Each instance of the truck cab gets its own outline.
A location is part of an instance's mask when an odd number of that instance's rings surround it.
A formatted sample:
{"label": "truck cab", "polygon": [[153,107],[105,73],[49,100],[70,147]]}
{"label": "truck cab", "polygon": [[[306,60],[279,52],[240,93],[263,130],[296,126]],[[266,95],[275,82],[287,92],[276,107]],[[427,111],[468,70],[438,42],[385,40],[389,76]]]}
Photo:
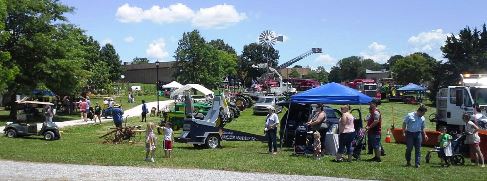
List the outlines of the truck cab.
{"label": "truck cab", "polygon": [[437,122],[437,129],[441,126],[446,126],[450,130],[461,130],[465,124],[461,117],[465,112],[471,114],[476,114],[474,107],[475,103],[479,104],[482,111],[483,117],[479,120],[475,120],[482,129],[486,129],[487,123],[486,115],[487,99],[487,73],[484,78],[481,74],[476,74],[476,77],[462,75],[462,86],[450,86],[440,89],[436,98],[437,107],[437,112],[434,119],[430,119]]}

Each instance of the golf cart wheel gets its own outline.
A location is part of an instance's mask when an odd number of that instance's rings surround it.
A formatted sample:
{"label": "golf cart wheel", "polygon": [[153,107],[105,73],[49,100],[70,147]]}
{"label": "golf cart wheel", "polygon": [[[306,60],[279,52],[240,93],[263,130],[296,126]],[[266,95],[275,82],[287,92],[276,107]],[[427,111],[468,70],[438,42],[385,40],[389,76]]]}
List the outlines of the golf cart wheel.
{"label": "golf cart wheel", "polygon": [[463,156],[461,155],[455,155],[453,156],[452,156],[451,160],[452,164],[457,165],[464,165],[465,161]]}
{"label": "golf cart wheel", "polygon": [[428,163],[430,163],[431,156],[431,152],[428,152],[425,158],[425,162]]}
{"label": "golf cart wheel", "polygon": [[17,134],[15,130],[13,129],[9,129],[8,131],[7,129],[6,136],[9,138],[13,138],[17,137]]}
{"label": "golf cart wheel", "polygon": [[206,140],[206,145],[208,148],[213,149],[218,148],[220,145],[220,140],[218,136],[214,135],[209,135]]}
{"label": "golf cart wheel", "polygon": [[49,141],[54,140],[55,136],[54,132],[50,131],[46,131],[44,134],[44,139]]}

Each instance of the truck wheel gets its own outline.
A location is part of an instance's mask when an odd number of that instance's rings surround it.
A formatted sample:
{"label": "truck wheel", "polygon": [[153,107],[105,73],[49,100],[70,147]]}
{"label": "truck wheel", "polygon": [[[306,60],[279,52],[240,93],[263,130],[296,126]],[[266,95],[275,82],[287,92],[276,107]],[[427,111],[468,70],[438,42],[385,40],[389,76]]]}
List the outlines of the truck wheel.
{"label": "truck wheel", "polygon": [[6,136],[9,138],[13,138],[17,137],[17,133],[16,133],[15,129],[9,129],[8,131],[7,129]]}
{"label": "truck wheel", "polygon": [[220,147],[220,140],[218,136],[214,135],[209,135],[206,140],[206,146],[211,149],[214,149]]}
{"label": "truck wheel", "polygon": [[46,131],[44,134],[44,139],[50,141],[54,139],[55,138],[55,134],[51,131]]}

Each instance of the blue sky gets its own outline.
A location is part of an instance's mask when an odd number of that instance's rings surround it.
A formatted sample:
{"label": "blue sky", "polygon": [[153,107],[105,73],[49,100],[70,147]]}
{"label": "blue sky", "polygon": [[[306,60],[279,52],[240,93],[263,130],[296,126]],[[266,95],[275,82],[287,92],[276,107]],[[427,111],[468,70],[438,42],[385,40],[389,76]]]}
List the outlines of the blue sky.
{"label": "blue sky", "polygon": [[467,26],[480,28],[487,20],[485,9],[487,1],[475,0],[468,1],[452,0],[412,0],[402,1],[380,0],[343,0],[339,1],[321,0],[288,1],[270,0],[192,0],[177,1],[168,0],[62,0],[63,3],[75,8],[75,12],[67,15],[69,20],[83,29],[101,43],[112,43],[123,61],[130,61],[135,57],[147,57],[154,61],[172,61],[177,44],[183,33],[197,28],[207,41],[220,38],[232,46],[240,54],[244,45],[256,42],[260,33],[265,30],[270,30],[285,37],[285,42],[279,42],[274,46],[280,53],[280,63],[283,63],[314,47],[323,48],[323,54],[309,56],[296,64],[313,67],[324,66],[328,70],[340,59],[355,55],[373,59],[381,64],[392,55],[398,54],[405,55],[417,51],[423,51],[437,58],[441,58],[440,48],[447,36]]}

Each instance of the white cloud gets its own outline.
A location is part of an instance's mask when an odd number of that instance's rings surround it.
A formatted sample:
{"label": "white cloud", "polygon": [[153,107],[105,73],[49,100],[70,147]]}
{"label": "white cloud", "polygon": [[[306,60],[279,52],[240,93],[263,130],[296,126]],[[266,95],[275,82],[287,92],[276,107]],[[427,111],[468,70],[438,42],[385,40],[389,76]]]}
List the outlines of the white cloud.
{"label": "white cloud", "polygon": [[222,4],[224,5],[218,5],[208,8],[201,8],[196,14],[192,21],[193,26],[205,28],[224,28],[228,26],[239,22],[247,18],[246,14],[237,12],[237,11],[233,5]]}
{"label": "white cloud", "polygon": [[368,47],[369,48],[365,51],[363,51],[359,54],[364,58],[367,59],[371,59],[378,63],[382,64],[386,62],[390,57],[390,55],[386,50],[387,47],[384,45],[376,42],[372,42]]}
{"label": "white cloud", "polygon": [[176,22],[185,21],[189,20],[194,17],[194,12],[190,8],[183,4],[179,3],[171,5],[167,8],[162,8],[158,6],[153,6],[149,9],[144,11],[143,16],[144,18],[153,22],[162,24],[163,23],[171,23]]}
{"label": "white cloud", "polygon": [[207,8],[200,8],[197,12],[182,3],[173,4],[168,7],[162,7],[155,5],[150,8],[145,10],[139,7],[131,6],[127,3],[121,6],[117,9],[116,16],[118,20],[123,23],[137,23],[145,20],[160,24],[179,22],[191,22],[193,26],[201,28],[224,28],[241,21],[247,18],[246,14],[238,12],[233,5],[221,4],[223,5],[217,5]]}
{"label": "white cloud", "polygon": [[320,54],[315,60],[317,63],[318,61],[318,66],[322,66],[321,65],[328,71],[332,70],[331,69],[331,67],[335,66],[338,61],[337,59],[328,54]]}
{"label": "white cloud", "polygon": [[118,8],[116,14],[117,19],[121,22],[124,23],[136,22],[140,22],[142,21],[144,17],[142,16],[144,11],[143,10],[142,8],[131,6],[127,3]]}
{"label": "white cloud", "polygon": [[126,43],[130,43],[134,42],[135,38],[132,37],[132,36],[128,36],[124,38],[124,40]]}
{"label": "white cloud", "polygon": [[147,49],[146,50],[146,54],[149,58],[162,59],[168,56],[168,52],[166,50],[166,45],[165,40],[161,38],[150,43]]}
{"label": "white cloud", "polygon": [[112,44],[113,44],[113,41],[109,38],[104,38],[106,39],[102,40],[101,45]]}
{"label": "white cloud", "polygon": [[448,35],[447,33],[444,33],[442,29],[437,29],[427,32],[422,32],[414,36],[412,36],[408,39],[408,43],[411,45],[414,52],[424,52],[429,54],[437,59],[442,59],[442,55],[440,47],[444,45]]}

